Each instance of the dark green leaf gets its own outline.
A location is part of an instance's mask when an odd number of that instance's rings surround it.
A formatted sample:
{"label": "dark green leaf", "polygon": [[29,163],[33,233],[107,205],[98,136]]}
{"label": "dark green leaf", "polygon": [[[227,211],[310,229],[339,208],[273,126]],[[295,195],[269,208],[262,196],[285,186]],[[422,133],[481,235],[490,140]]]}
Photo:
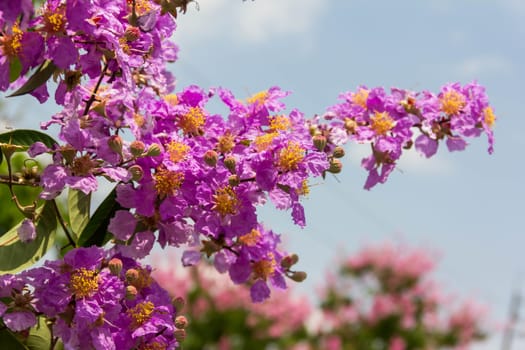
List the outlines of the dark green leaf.
{"label": "dark green leaf", "polygon": [[57,68],[51,60],[45,60],[39,67],[33,75],[29,78],[25,84],[12,94],[7,97],[13,97],[23,95],[31,92],[47,82],[47,81],[53,74],[57,69]]}
{"label": "dark green leaf", "polygon": [[100,205],[97,209],[87,225],[81,234],[78,241],[78,245],[84,247],[88,247],[93,245],[102,246],[110,240],[111,236],[107,231],[110,220],[114,215],[117,210],[125,209],[116,201],[116,189],[113,189],[111,192]]}
{"label": "dark green leaf", "polygon": [[2,347],[3,348],[11,350],[28,350],[28,347],[23,344],[21,339],[20,339],[13,333],[8,329],[6,328],[1,330],[0,331],[0,343]]}
{"label": "dark green leaf", "polygon": [[14,130],[0,134],[0,143],[3,143],[29,147],[36,142],[39,141],[43,143],[48,147],[54,147],[52,146],[58,143],[53,138],[46,134],[35,130],[21,129],[17,129],[19,130]]}
{"label": "dark green leaf", "polygon": [[75,190],[70,188],[68,191],[68,205],[70,225],[72,231],[76,239],[85,228],[89,221],[90,215],[90,210],[91,194],[86,195],[83,191]]}
{"label": "dark green leaf", "polygon": [[0,274],[9,273],[15,273],[22,270],[27,267],[31,266],[41,258],[53,244],[57,228],[57,221],[52,202],[47,201],[44,205],[37,209],[37,214],[40,216],[36,225],[37,238],[33,241],[28,243],[21,242],[18,237],[17,231],[21,224],[20,223],[14,227],[0,238]]}
{"label": "dark green leaf", "polygon": [[11,83],[17,79],[19,78],[22,68],[22,66],[20,60],[16,57],[10,61],[10,81]]}
{"label": "dark green leaf", "polygon": [[0,343],[2,349],[17,350],[49,350],[51,343],[51,333],[45,321],[45,317],[39,317],[37,325],[30,329],[29,334],[26,338],[13,332],[6,328],[0,331]]}

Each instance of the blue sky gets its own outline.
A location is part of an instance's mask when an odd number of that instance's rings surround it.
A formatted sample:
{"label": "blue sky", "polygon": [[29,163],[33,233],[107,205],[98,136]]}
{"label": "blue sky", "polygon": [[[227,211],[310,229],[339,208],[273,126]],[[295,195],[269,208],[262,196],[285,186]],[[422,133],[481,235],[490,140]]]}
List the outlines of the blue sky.
{"label": "blue sky", "polygon": [[[329,270],[338,253],[355,251],[364,244],[389,239],[400,239],[408,243],[441,251],[441,259],[436,276],[444,287],[460,296],[478,298],[488,304],[495,321],[505,320],[511,292],[514,288],[525,288],[525,234],[522,223],[525,193],[522,152],[525,148],[523,106],[525,67],[525,2],[517,0],[487,1],[480,0],[384,1],[257,0],[252,2],[229,0],[199,0],[199,11],[190,5],[189,13],[181,17],[176,38],[181,47],[179,62],[173,66],[180,87],[195,83],[204,86],[226,86],[243,97],[275,85],[294,92],[286,101],[289,107],[296,107],[310,115],[323,112],[326,107],[334,103],[339,93],[361,85],[436,90],[447,82],[476,80],[485,86],[498,117],[495,129],[497,141],[494,155],[488,156],[486,138],[473,140],[466,152],[450,153],[442,148],[437,157],[427,160],[410,153],[387,183],[368,192],[362,189],[366,174],[358,165],[365,150],[349,146],[343,174],[314,187],[306,204],[308,227],[303,230],[293,226],[286,214],[262,210],[266,223],[285,234],[289,247],[301,255],[301,267],[310,273],[309,281],[297,289],[312,294],[325,269]],[[499,333],[493,339],[475,349],[497,349],[502,339]]]}
{"label": "blue sky", "polygon": [[[297,107],[308,115],[323,112],[327,106],[334,104],[340,92],[354,89],[359,85],[437,90],[444,83],[456,81],[465,83],[475,79],[485,86],[497,115],[495,154],[488,156],[486,138],[473,140],[466,152],[449,153],[443,149],[431,161],[409,153],[387,183],[368,191],[362,189],[366,174],[358,165],[365,150],[349,146],[343,173],[315,186],[305,203],[308,225],[304,231],[292,225],[288,214],[267,210],[261,211],[266,223],[285,236],[289,249],[301,255],[300,267],[310,273],[308,281],[297,287],[298,291],[313,295],[315,287],[340,252],[353,252],[364,244],[391,239],[401,239],[405,242],[438,250],[442,257],[436,276],[445,287],[466,297],[476,297],[489,305],[495,320],[505,320],[511,292],[515,288],[525,289],[525,234],[522,221],[525,193],[523,156],[525,121],[523,114],[525,62],[525,0],[412,0],[398,1],[376,0],[261,0],[243,2],[239,0],[199,0],[199,11],[191,4],[187,14],[180,17],[176,40],[180,45],[180,60],[171,67],[178,79],[178,89],[190,84],[227,87],[243,97],[275,85],[294,92],[285,101],[289,107]],[[10,101],[10,112],[22,112],[25,118],[14,125],[18,127],[35,127],[35,121],[48,119],[52,109],[22,99]],[[500,334],[489,342],[474,349],[497,349],[501,341]]]}

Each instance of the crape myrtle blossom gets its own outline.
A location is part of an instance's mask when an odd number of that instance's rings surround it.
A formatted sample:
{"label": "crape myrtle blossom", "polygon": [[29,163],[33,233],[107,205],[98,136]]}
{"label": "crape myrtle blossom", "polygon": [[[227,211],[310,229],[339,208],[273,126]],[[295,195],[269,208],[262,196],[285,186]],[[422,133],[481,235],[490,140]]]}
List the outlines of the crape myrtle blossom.
{"label": "crape myrtle blossom", "polygon": [[[485,131],[489,141],[489,153],[493,152],[493,127],[496,118],[483,87],[474,82],[463,86],[458,83],[445,85],[437,95],[427,91],[417,93],[395,88],[388,94],[381,88],[370,89],[364,86],[359,87],[356,91],[341,94],[340,99],[344,101],[331,107],[323,117],[329,124],[318,128],[317,133],[326,136],[329,142],[335,145],[341,145],[348,141],[371,144],[372,154],[362,160],[362,166],[370,173],[364,186],[367,190],[379,183],[384,183],[395,166],[403,151],[414,146],[418,152],[428,158],[437,152],[439,140],[445,140],[449,152],[463,150],[467,145],[466,138],[479,136]],[[311,124],[316,128],[316,123]]]}
{"label": "crape myrtle blossom", "polygon": [[321,293],[323,316],[318,330],[319,340],[336,337],[341,344],[333,349],[343,349],[345,345],[351,344],[358,348],[368,349],[372,337],[389,349],[435,349],[440,348],[467,349],[470,344],[484,337],[486,310],[471,300],[464,302],[452,302],[452,298],[444,294],[438,284],[428,277],[435,267],[435,253],[398,244],[383,243],[366,247],[357,253],[341,261],[338,276],[329,275]]}
{"label": "crape myrtle blossom", "polygon": [[[188,337],[184,342],[184,347],[188,349],[201,349],[219,343],[223,344],[225,349],[245,349],[255,342],[260,346],[282,344],[295,344],[295,336],[299,336],[305,333],[305,325],[312,310],[310,303],[305,296],[298,296],[293,294],[293,288],[276,292],[275,296],[262,303],[253,303],[250,296],[251,292],[248,286],[236,286],[223,276],[219,274],[206,262],[202,262],[192,267],[183,269],[179,266],[169,263],[174,257],[161,257],[153,255],[155,269],[152,276],[174,297],[181,297],[186,301],[184,312],[188,317],[190,329],[208,329],[208,332],[189,332]],[[227,321],[235,314],[242,326],[238,327],[234,326]]]}
{"label": "crape myrtle blossom", "polygon": [[[66,103],[63,98],[64,93],[79,84],[81,76],[85,75],[96,79],[102,71],[101,59],[107,67],[106,73],[117,74],[128,87],[145,83],[149,84],[161,93],[173,86],[174,78],[164,69],[165,61],[175,61],[177,54],[177,47],[167,40],[175,30],[175,22],[167,15],[161,15],[161,7],[154,2],[148,0],[126,1],[116,1],[98,0],[93,1],[63,0],[47,0],[32,20],[27,21],[33,9],[30,1],[23,1],[10,1],[7,9],[0,8],[3,14],[1,23],[3,36],[0,45],[0,90],[5,91],[9,86],[9,75],[10,63],[18,59],[22,65],[22,75],[17,79],[24,79],[23,75],[28,69],[41,64],[46,59],[52,61],[57,68],[54,72],[59,74],[59,86],[56,97],[59,104]],[[42,103],[48,98],[45,84],[39,91],[35,91]],[[22,22],[17,18],[23,11]]]}
{"label": "crape myrtle blossom", "polygon": [[[280,236],[258,222],[257,208],[269,202],[278,209],[290,211],[293,222],[302,227],[307,224],[301,200],[310,193],[309,179],[342,171],[343,144],[351,141],[371,144],[372,152],[362,163],[370,173],[364,188],[385,182],[405,148],[414,147],[426,156],[434,155],[440,140],[444,140],[450,150],[463,150],[467,139],[487,132],[492,152],[494,115],[482,87],[475,83],[446,85],[438,95],[393,89],[390,94],[380,88],[360,87],[357,91],[341,95],[343,102],[329,108],[324,116],[307,119],[299,110],[288,111],[282,99],[290,93],[274,86],[241,101],[225,88],[203,89],[194,85],[175,91],[175,78],[166,68],[166,63],[176,61],[178,48],[170,39],[175,29],[177,11],[185,12],[188,1],[160,0],[46,0],[38,11],[33,11],[27,0],[16,0],[0,6],[0,91],[19,89],[14,94],[30,93],[42,103],[48,99],[47,80],[52,77],[57,84],[53,99],[64,108],[41,126],[42,130],[57,126],[59,145],[36,143],[28,149],[31,157],[46,153],[52,155],[52,162],[39,174],[42,199],[53,200],[67,188],[89,194],[97,191],[100,176],[115,183],[116,199],[122,208],[110,220],[108,230],[114,237],[106,254],[96,248],[74,250],[64,262],[58,261],[14,278],[27,278],[34,290],[34,300],[23,289],[16,289],[23,307],[14,309],[3,307],[0,311],[18,329],[33,321],[28,313],[32,308],[50,317],[74,313],[74,321],[59,316],[55,330],[71,348],[91,343],[96,348],[147,347],[153,333],[160,343],[149,347],[174,347],[164,305],[148,288],[142,289],[108,270],[104,263],[106,255],[118,255],[127,270],[138,269],[131,261],[147,257],[156,241],[162,246],[184,246],[183,265],[193,265],[204,255],[212,259],[217,270],[227,274],[236,283],[249,283],[251,299],[260,303],[271,295],[269,285],[285,289],[285,276],[300,282],[306,274],[291,269],[297,259],[279,250]],[[212,97],[219,99],[229,109],[225,115],[214,114],[207,106]],[[34,231],[27,222],[18,232],[23,240],[32,239]],[[104,290],[115,290],[115,296],[134,294],[133,298],[115,303]],[[70,286],[77,280],[86,290]],[[159,327],[165,327],[168,332],[165,339]]]}
{"label": "crape myrtle blossom", "polygon": [[119,256],[114,256],[109,259],[101,247],[71,249],[60,261],[46,262],[43,267],[35,268],[18,275],[3,275],[0,280],[2,287],[0,309],[5,325],[13,331],[17,332],[29,329],[37,323],[37,316],[44,316],[52,320],[53,334],[61,338],[66,349],[174,349],[179,345],[174,336],[175,329],[174,320],[177,311],[174,307],[168,294],[151,278],[151,268],[141,266],[133,260]]}

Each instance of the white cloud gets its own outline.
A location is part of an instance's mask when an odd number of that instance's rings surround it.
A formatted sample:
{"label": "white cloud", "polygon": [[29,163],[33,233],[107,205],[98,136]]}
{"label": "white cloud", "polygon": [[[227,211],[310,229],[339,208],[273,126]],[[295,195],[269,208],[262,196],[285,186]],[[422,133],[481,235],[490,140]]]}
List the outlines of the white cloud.
{"label": "white cloud", "polygon": [[189,6],[187,14],[180,16],[178,21],[179,41],[184,41],[185,46],[197,40],[210,39],[217,37],[226,37],[243,42],[260,43],[270,40],[277,35],[303,35],[308,33],[328,5],[326,2],[317,0],[258,0],[254,1],[228,0],[198,0],[199,11],[195,6]]}
{"label": "white cloud", "polygon": [[456,69],[457,73],[466,77],[479,76],[482,74],[508,74],[512,73],[514,67],[511,61],[504,56],[491,54],[486,54],[465,59],[465,60],[457,65]]}

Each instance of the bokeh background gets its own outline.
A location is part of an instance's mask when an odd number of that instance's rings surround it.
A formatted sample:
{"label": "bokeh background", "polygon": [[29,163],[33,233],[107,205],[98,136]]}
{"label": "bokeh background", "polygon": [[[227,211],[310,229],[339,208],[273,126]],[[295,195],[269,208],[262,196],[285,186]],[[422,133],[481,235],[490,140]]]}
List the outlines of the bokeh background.
{"label": "bokeh background", "polygon": [[[297,108],[309,115],[320,113],[336,102],[339,93],[363,85],[437,91],[442,84],[458,81],[464,83],[476,80],[486,88],[498,119],[495,126],[496,144],[494,155],[488,156],[486,139],[473,140],[466,152],[449,153],[444,148],[430,161],[414,153],[407,154],[387,183],[368,191],[362,189],[367,174],[360,167],[360,160],[368,150],[350,144],[342,173],[317,183],[306,202],[307,228],[294,227],[287,213],[264,209],[260,212],[267,225],[284,234],[288,249],[301,257],[299,267],[309,273],[307,281],[295,287],[296,291],[316,300],[316,287],[341,253],[355,251],[364,244],[393,239],[433,249],[442,255],[436,276],[446,289],[481,301],[489,306],[494,328],[493,338],[474,350],[500,349],[501,332],[496,330],[507,320],[511,294],[525,292],[525,233],[523,228],[525,193],[524,171],[525,129],[525,0],[375,0],[259,0],[243,2],[239,0],[199,0],[198,5],[190,4],[187,14],[180,16],[175,40],[180,44],[179,61],[171,66],[178,80],[177,89],[194,83],[203,87],[225,86],[242,98],[275,85],[293,92],[285,101],[290,108]],[[41,106],[30,98],[1,99],[5,106],[4,127],[35,128],[55,111],[53,106]],[[525,337],[514,340],[513,349],[520,349],[525,343]],[[518,333],[525,333],[524,323]],[[525,306],[519,311],[525,316]],[[226,111],[217,106],[217,112]]]}

